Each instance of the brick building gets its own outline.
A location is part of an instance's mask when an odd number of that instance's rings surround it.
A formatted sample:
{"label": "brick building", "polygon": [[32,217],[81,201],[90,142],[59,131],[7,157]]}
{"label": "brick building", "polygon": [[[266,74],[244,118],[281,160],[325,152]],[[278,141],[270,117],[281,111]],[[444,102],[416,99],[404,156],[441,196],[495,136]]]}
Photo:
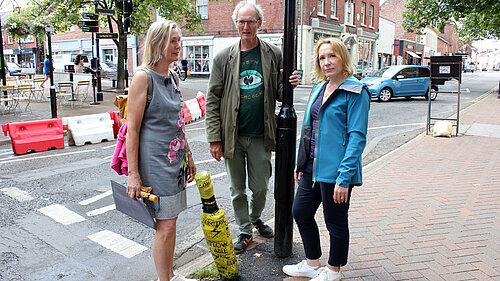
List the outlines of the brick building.
{"label": "brick building", "polygon": [[[319,39],[327,37],[337,37],[344,41],[348,47],[358,72],[366,72],[376,69],[377,62],[376,41],[378,37],[379,13],[379,0],[298,0],[297,5],[297,68],[304,71],[304,83],[310,83],[312,78],[314,45]],[[239,37],[237,30],[231,18],[232,12],[239,1],[227,1],[209,2],[205,0],[196,0],[198,12],[203,16],[205,32],[201,35],[190,34],[184,30],[183,35],[183,57],[190,62],[190,71],[195,74],[208,74],[215,55],[224,48],[237,41]],[[282,45],[284,8],[285,0],[252,0],[256,4],[260,5],[264,12],[264,20],[259,33],[259,37],[280,46]]]}
{"label": "brick building", "polygon": [[407,0],[386,0],[380,7],[380,15],[394,22],[395,26],[394,55],[396,59],[396,64],[407,64],[426,65],[429,61],[427,58],[434,55],[445,55],[455,53],[458,48],[458,39],[452,25],[447,23],[444,29],[439,31],[429,28],[423,30],[424,35],[419,35],[405,31],[402,25],[403,21],[403,12],[406,10],[404,6]]}

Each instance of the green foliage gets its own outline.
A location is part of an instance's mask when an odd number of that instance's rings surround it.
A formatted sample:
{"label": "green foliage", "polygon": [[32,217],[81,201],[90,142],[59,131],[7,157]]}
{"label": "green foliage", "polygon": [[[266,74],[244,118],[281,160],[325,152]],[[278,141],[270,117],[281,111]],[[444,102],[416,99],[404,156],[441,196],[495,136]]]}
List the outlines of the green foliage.
{"label": "green foliage", "polygon": [[500,38],[500,1],[496,0],[408,0],[405,5],[406,10],[403,14],[403,27],[410,32],[417,32],[427,26],[439,28],[446,22],[454,22],[458,31],[458,35],[463,41],[468,42],[478,39],[491,38]]}
{"label": "green foliage", "polygon": [[3,26],[12,37],[20,39],[25,39],[29,36],[38,37],[42,37],[43,35],[44,26],[40,24],[40,23],[36,21],[32,21],[26,14],[22,13],[14,12],[7,18],[3,24]]}
{"label": "green foliage", "polygon": [[189,275],[189,278],[206,279],[216,278],[220,276],[217,268],[215,264],[212,264],[211,266],[199,269]]}

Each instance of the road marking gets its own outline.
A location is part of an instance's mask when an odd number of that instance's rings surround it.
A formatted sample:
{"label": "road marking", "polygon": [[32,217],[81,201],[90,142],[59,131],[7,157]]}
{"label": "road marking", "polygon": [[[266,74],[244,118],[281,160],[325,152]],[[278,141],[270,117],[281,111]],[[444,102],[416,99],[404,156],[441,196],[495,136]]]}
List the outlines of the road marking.
{"label": "road marking", "polygon": [[110,250],[127,258],[131,258],[140,253],[147,250],[147,248],[139,244],[120,235],[115,233],[108,230],[104,230],[87,236],[87,237],[94,242]]}
{"label": "road marking", "polygon": [[114,156],[112,155],[104,157],[101,159],[105,160],[110,159]]}
{"label": "road marking", "polygon": [[96,216],[112,210],[115,210],[116,208],[116,207],[113,203],[112,205],[104,206],[106,207],[99,208],[95,210],[87,212],[86,215],[92,217],[92,216]]}
{"label": "road marking", "polygon": [[55,154],[51,155],[37,156],[29,158],[25,158],[8,160],[0,160],[0,164],[10,163],[28,160],[40,159],[54,157],[70,155],[75,154],[85,153],[89,152],[93,152],[97,151],[94,149],[90,149],[92,150],[76,151],[65,153]]}
{"label": "road marking", "polygon": [[414,126],[419,126],[426,125],[426,123],[411,123],[407,124],[405,124],[391,125],[385,126],[373,127],[367,129],[369,130],[383,129],[397,127]]}
{"label": "road marking", "polygon": [[85,221],[85,218],[59,204],[54,204],[37,210],[43,214],[64,225],[68,225],[79,222]]}
{"label": "road marking", "polygon": [[[226,176],[228,174],[225,172],[223,173],[218,174],[214,175],[211,175],[211,178],[212,180],[220,177]],[[192,182],[187,184],[187,187],[193,186],[197,184],[195,183],[197,182],[193,181]]]}
{"label": "road marking", "polygon": [[2,192],[7,195],[19,201],[19,202],[23,202],[32,200],[35,199],[31,196],[25,191],[19,189],[15,187],[8,187],[10,188],[5,188],[1,189]]}
{"label": "road marking", "polygon": [[88,199],[84,200],[78,203],[81,205],[85,206],[95,202],[112,194],[112,191],[110,190],[107,191],[102,193],[98,195],[92,197]]}
{"label": "road marking", "polygon": [[116,144],[112,144],[114,145],[111,145],[103,147],[101,148],[104,149],[115,148],[116,146]]}

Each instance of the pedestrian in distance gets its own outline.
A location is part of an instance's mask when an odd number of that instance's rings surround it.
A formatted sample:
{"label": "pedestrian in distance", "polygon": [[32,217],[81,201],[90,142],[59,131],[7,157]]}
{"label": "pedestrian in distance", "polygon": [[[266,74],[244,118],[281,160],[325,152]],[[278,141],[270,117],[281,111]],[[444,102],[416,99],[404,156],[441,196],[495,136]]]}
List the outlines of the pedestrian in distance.
{"label": "pedestrian in distance", "polygon": [[[44,87],[44,83],[50,78],[50,72],[51,64],[49,59],[49,55],[47,53],[46,58],[44,61],[44,71],[45,79],[41,84],[42,89]],[[52,71],[54,70],[53,65],[53,59],[52,62]]]}
{"label": "pedestrian in distance", "polygon": [[[361,160],[366,141],[370,103],[370,94],[364,85],[353,77],[354,69],[348,50],[342,41],[336,38],[322,39],[315,45],[315,76],[320,82],[312,89],[304,117],[295,173],[295,179],[298,185],[292,209],[292,213],[298,227],[304,246],[306,259],[297,264],[284,266],[282,271],[291,276],[313,278],[314,281],[341,280],[340,267],[347,263],[349,243],[348,211],[353,187],[362,185],[362,166]],[[324,219],[329,233],[330,247],[327,265],[322,267],[319,260],[322,255],[319,230],[314,217],[320,204],[323,204]]]}
{"label": "pedestrian in distance", "polygon": [[128,101],[126,150],[128,163],[128,170],[127,193],[132,198],[139,198],[141,186],[152,187],[152,192],[159,197],[159,209],[155,209],[156,229],[153,244],[153,255],[156,268],[160,281],[177,280],[190,280],[174,274],[173,269],[173,260],[176,237],[176,223],[179,213],[186,209],[187,205],[186,196],[186,183],[192,181],[196,172],[194,161],[185,135],[183,103],[176,74],[170,70],[170,65],[178,60],[181,46],[181,32],[179,27],[174,21],[155,21],[149,28],[144,42],[143,63],[133,77],[130,86],[128,97]]}
{"label": "pedestrian in distance", "polygon": [[83,73],[83,69],[84,65],[82,58],[80,54],[79,54],[75,57],[74,64],[75,65],[74,67],[75,73]]}
{"label": "pedestrian in distance", "polygon": [[[279,48],[260,39],[257,35],[257,31],[262,25],[263,13],[260,7],[252,3],[243,1],[236,5],[232,17],[240,36],[238,42],[221,51],[214,59],[208,87],[206,107],[206,133],[211,155],[219,162],[223,156],[229,180],[231,199],[236,222],[240,232],[238,240],[234,245],[235,253],[244,252],[252,240],[253,226],[265,237],[272,237],[274,233],[271,227],[262,222],[261,215],[265,206],[268,183],[272,170],[271,151],[275,149],[275,136],[276,128],[275,111],[276,101],[282,99],[282,54]],[[290,83],[295,86],[299,84],[296,70],[289,78]],[[247,172],[248,174],[248,187],[252,193],[248,200],[246,193]]]}

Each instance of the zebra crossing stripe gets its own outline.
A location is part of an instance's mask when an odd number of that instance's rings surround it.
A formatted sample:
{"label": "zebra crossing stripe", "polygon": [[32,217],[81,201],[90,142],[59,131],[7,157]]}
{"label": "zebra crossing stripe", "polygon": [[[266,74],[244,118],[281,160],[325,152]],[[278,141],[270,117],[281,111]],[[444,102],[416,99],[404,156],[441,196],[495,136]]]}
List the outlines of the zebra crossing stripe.
{"label": "zebra crossing stripe", "polygon": [[110,250],[127,258],[131,258],[141,253],[147,249],[147,248],[139,244],[120,235],[115,233],[108,230],[104,230],[87,236],[87,237],[94,242]]}
{"label": "zebra crossing stripe", "polygon": [[68,225],[79,222],[85,221],[85,218],[59,204],[54,204],[37,210],[43,214],[64,225]]}
{"label": "zebra crossing stripe", "polygon": [[7,187],[9,188],[5,188],[1,189],[2,192],[7,195],[19,201],[19,202],[23,202],[32,200],[35,199],[31,196],[25,191],[19,189],[15,187]]}

